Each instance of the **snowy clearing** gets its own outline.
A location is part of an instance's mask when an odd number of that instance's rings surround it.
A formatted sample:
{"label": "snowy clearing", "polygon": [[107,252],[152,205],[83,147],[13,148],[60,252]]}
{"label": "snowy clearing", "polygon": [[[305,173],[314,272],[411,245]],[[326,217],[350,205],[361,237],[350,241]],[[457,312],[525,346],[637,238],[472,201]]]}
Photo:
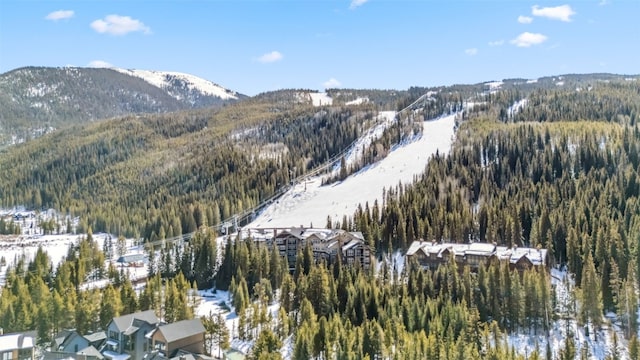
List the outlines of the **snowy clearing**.
{"label": "snowy clearing", "polygon": [[190,90],[197,90],[205,94],[218,97],[222,99],[237,99],[237,96],[234,95],[226,89],[212,82],[193,75],[177,72],[156,71],[114,68],[113,68],[112,69],[125,74],[138,77],[155,86],[164,89],[170,85],[170,79],[175,78],[180,79],[186,83]]}
{"label": "snowy clearing", "polygon": [[333,101],[333,99],[325,92],[321,92],[323,93],[310,93],[309,96],[311,97],[312,103],[315,106],[321,106],[332,105]]}

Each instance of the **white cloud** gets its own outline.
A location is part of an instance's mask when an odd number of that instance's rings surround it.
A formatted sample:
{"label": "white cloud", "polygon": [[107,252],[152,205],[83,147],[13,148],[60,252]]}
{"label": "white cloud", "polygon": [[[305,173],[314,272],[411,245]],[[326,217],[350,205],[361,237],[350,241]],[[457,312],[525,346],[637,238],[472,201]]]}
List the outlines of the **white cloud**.
{"label": "white cloud", "polygon": [[283,59],[283,55],[279,52],[277,51],[274,51],[264,54],[258,58],[257,59],[258,62],[265,63],[271,63],[279,61]]}
{"label": "white cloud", "polygon": [[470,55],[468,56],[473,56],[477,54],[478,53],[478,49],[476,48],[470,48],[465,50],[465,54]]}
{"label": "white cloud", "polygon": [[139,20],[127,16],[113,15],[108,15],[103,19],[94,20],[90,25],[97,33],[105,33],[113,35],[125,35],[131,32],[142,32],[146,34],[151,34],[151,29]]}
{"label": "white cloud", "polygon": [[518,22],[524,24],[528,24],[532,23],[533,19],[533,18],[526,16],[522,16],[521,14],[518,18]]}
{"label": "white cloud", "polygon": [[612,2],[609,0],[601,0],[598,5],[602,6],[607,5],[608,5]]}
{"label": "white cloud", "polygon": [[354,9],[366,3],[369,0],[352,0],[350,5],[350,9]]}
{"label": "white cloud", "polygon": [[323,85],[325,89],[341,87],[341,82],[334,78],[330,78],[330,79],[324,82]]}
{"label": "white cloud", "polygon": [[491,41],[487,44],[492,47],[498,46],[502,46],[504,44],[504,40],[500,39],[502,40]]}
{"label": "white cloud", "polygon": [[541,8],[537,5],[532,7],[532,14],[535,16],[545,17],[554,20],[558,20],[566,22],[570,22],[572,17],[576,12],[568,5],[564,5],[553,7],[547,7]]}
{"label": "white cloud", "polygon": [[529,47],[533,45],[537,45],[542,43],[547,40],[547,36],[539,33],[534,33],[524,32],[514,39],[509,42],[519,47]]}
{"label": "white cloud", "polygon": [[74,16],[74,11],[72,10],[58,10],[48,14],[48,15],[44,18],[48,20],[56,21],[64,19],[68,19]]}
{"label": "white cloud", "polygon": [[102,60],[93,60],[87,64],[87,67],[96,68],[110,68],[114,67],[112,64]]}

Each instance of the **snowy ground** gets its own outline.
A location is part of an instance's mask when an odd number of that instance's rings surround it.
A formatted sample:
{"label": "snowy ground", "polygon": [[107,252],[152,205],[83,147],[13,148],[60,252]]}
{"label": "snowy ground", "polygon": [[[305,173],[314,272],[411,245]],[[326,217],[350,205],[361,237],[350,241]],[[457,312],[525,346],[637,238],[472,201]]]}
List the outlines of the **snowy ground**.
{"label": "snowy ground", "polygon": [[312,93],[314,92],[310,93],[309,94],[311,98],[313,106],[321,106],[332,105],[333,101],[333,100],[328,94],[324,92],[320,93]]}
{"label": "snowy ground", "polygon": [[508,341],[520,354],[525,355],[531,354],[537,348],[544,357],[548,340],[550,341],[554,359],[565,346],[565,340],[567,336],[573,336],[577,354],[581,354],[581,349],[586,345],[588,349],[589,359],[603,359],[610,354],[613,343],[612,338],[614,331],[618,339],[618,350],[621,356],[619,360],[628,360],[627,343],[619,326],[612,322],[612,317],[605,318],[605,323],[595,336],[586,337],[584,326],[579,326],[576,320],[573,295],[574,291],[574,281],[571,275],[564,271],[551,269],[551,281],[555,291],[557,305],[555,311],[561,317],[552,323],[548,339],[544,331],[537,334],[516,334],[508,336]]}
{"label": "snowy ground", "polygon": [[[60,231],[65,232],[67,218],[58,214],[52,210],[40,212],[30,211],[20,208],[13,209],[0,209],[0,216],[7,221],[13,221],[21,227],[21,235],[0,235],[0,259],[4,258],[4,262],[0,264],[0,288],[4,285],[6,278],[6,272],[9,266],[13,266],[18,260],[24,257],[27,262],[33,259],[39,247],[46,251],[54,268],[66,257],[70,246],[77,244],[82,238],[86,238],[87,234],[56,234],[44,235],[39,223],[53,219],[60,225]],[[91,235],[101,250],[106,239],[110,236],[114,246],[111,259],[105,259],[114,263],[117,259],[115,245],[117,236],[104,233],[99,233]],[[129,273],[132,280],[146,277],[146,267],[140,268],[123,268],[124,273]],[[130,254],[143,252],[143,248],[134,246],[134,239],[127,239],[126,253]],[[105,287],[107,283],[105,279],[84,284],[81,288]],[[77,219],[70,219],[73,231],[77,225]]]}
{"label": "snowy ground", "polygon": [[383,189],[395,187],[400,181],[404,184],[411,183],[415,177],[423,172],[430,157],[437,151],[441,154],[449,153],[453,140],[455,115],[450,115],[423,123],[423,135],[415,141],[395,148],[386,158],[350,176],[342,182],[321,186],[321,177],[316,177],[302,183],[298,183],[277,201],[268,207],[247,227],[251,228],[266,227],[314,226],[321,227],[326,225],[328,215],[335,221],[342,221],[343,215],[352,216],[359,205],[368,202],[371,206],[376,199],[381,206]]}

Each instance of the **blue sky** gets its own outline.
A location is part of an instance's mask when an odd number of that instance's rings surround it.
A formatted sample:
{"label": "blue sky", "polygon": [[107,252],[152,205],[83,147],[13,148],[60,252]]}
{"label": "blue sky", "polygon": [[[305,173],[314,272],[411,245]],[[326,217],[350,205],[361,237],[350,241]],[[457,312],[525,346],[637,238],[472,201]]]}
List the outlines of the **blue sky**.
{"label": "blue sky", "polygon": [[0,73],[24,66],[92,66],[111,65],[124,68],[186,72],[213,81],[231,89],[250,95],[281,88],[323,89],[327,87],[405,89],[411,86],[431,86],[481,82],[515,77],[526,78],[572,73],[605,72],[627,74],[640,74],[640,0],[527,1],[441,0],[198,0],[0,0]]}

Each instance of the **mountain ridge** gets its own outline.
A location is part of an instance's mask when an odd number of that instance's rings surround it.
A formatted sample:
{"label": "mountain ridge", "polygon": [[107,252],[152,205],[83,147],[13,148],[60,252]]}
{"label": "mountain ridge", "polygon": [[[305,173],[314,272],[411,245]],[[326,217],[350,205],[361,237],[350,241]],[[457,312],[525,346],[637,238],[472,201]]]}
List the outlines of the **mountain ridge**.
{"label": "mountain ridge", "polygon": [[[63,127],[80,123],[134,114],[151,113],[163,113],[209,107],[218,107],[247,98],[246,96],[190,74],[139,70],[120,70],[107,68],[63,67],[23,67],[0,74],[0,147],[26,141]],[[164,83],[149,81],[149,74],[156,74],[157,78],[164,79]]]}

